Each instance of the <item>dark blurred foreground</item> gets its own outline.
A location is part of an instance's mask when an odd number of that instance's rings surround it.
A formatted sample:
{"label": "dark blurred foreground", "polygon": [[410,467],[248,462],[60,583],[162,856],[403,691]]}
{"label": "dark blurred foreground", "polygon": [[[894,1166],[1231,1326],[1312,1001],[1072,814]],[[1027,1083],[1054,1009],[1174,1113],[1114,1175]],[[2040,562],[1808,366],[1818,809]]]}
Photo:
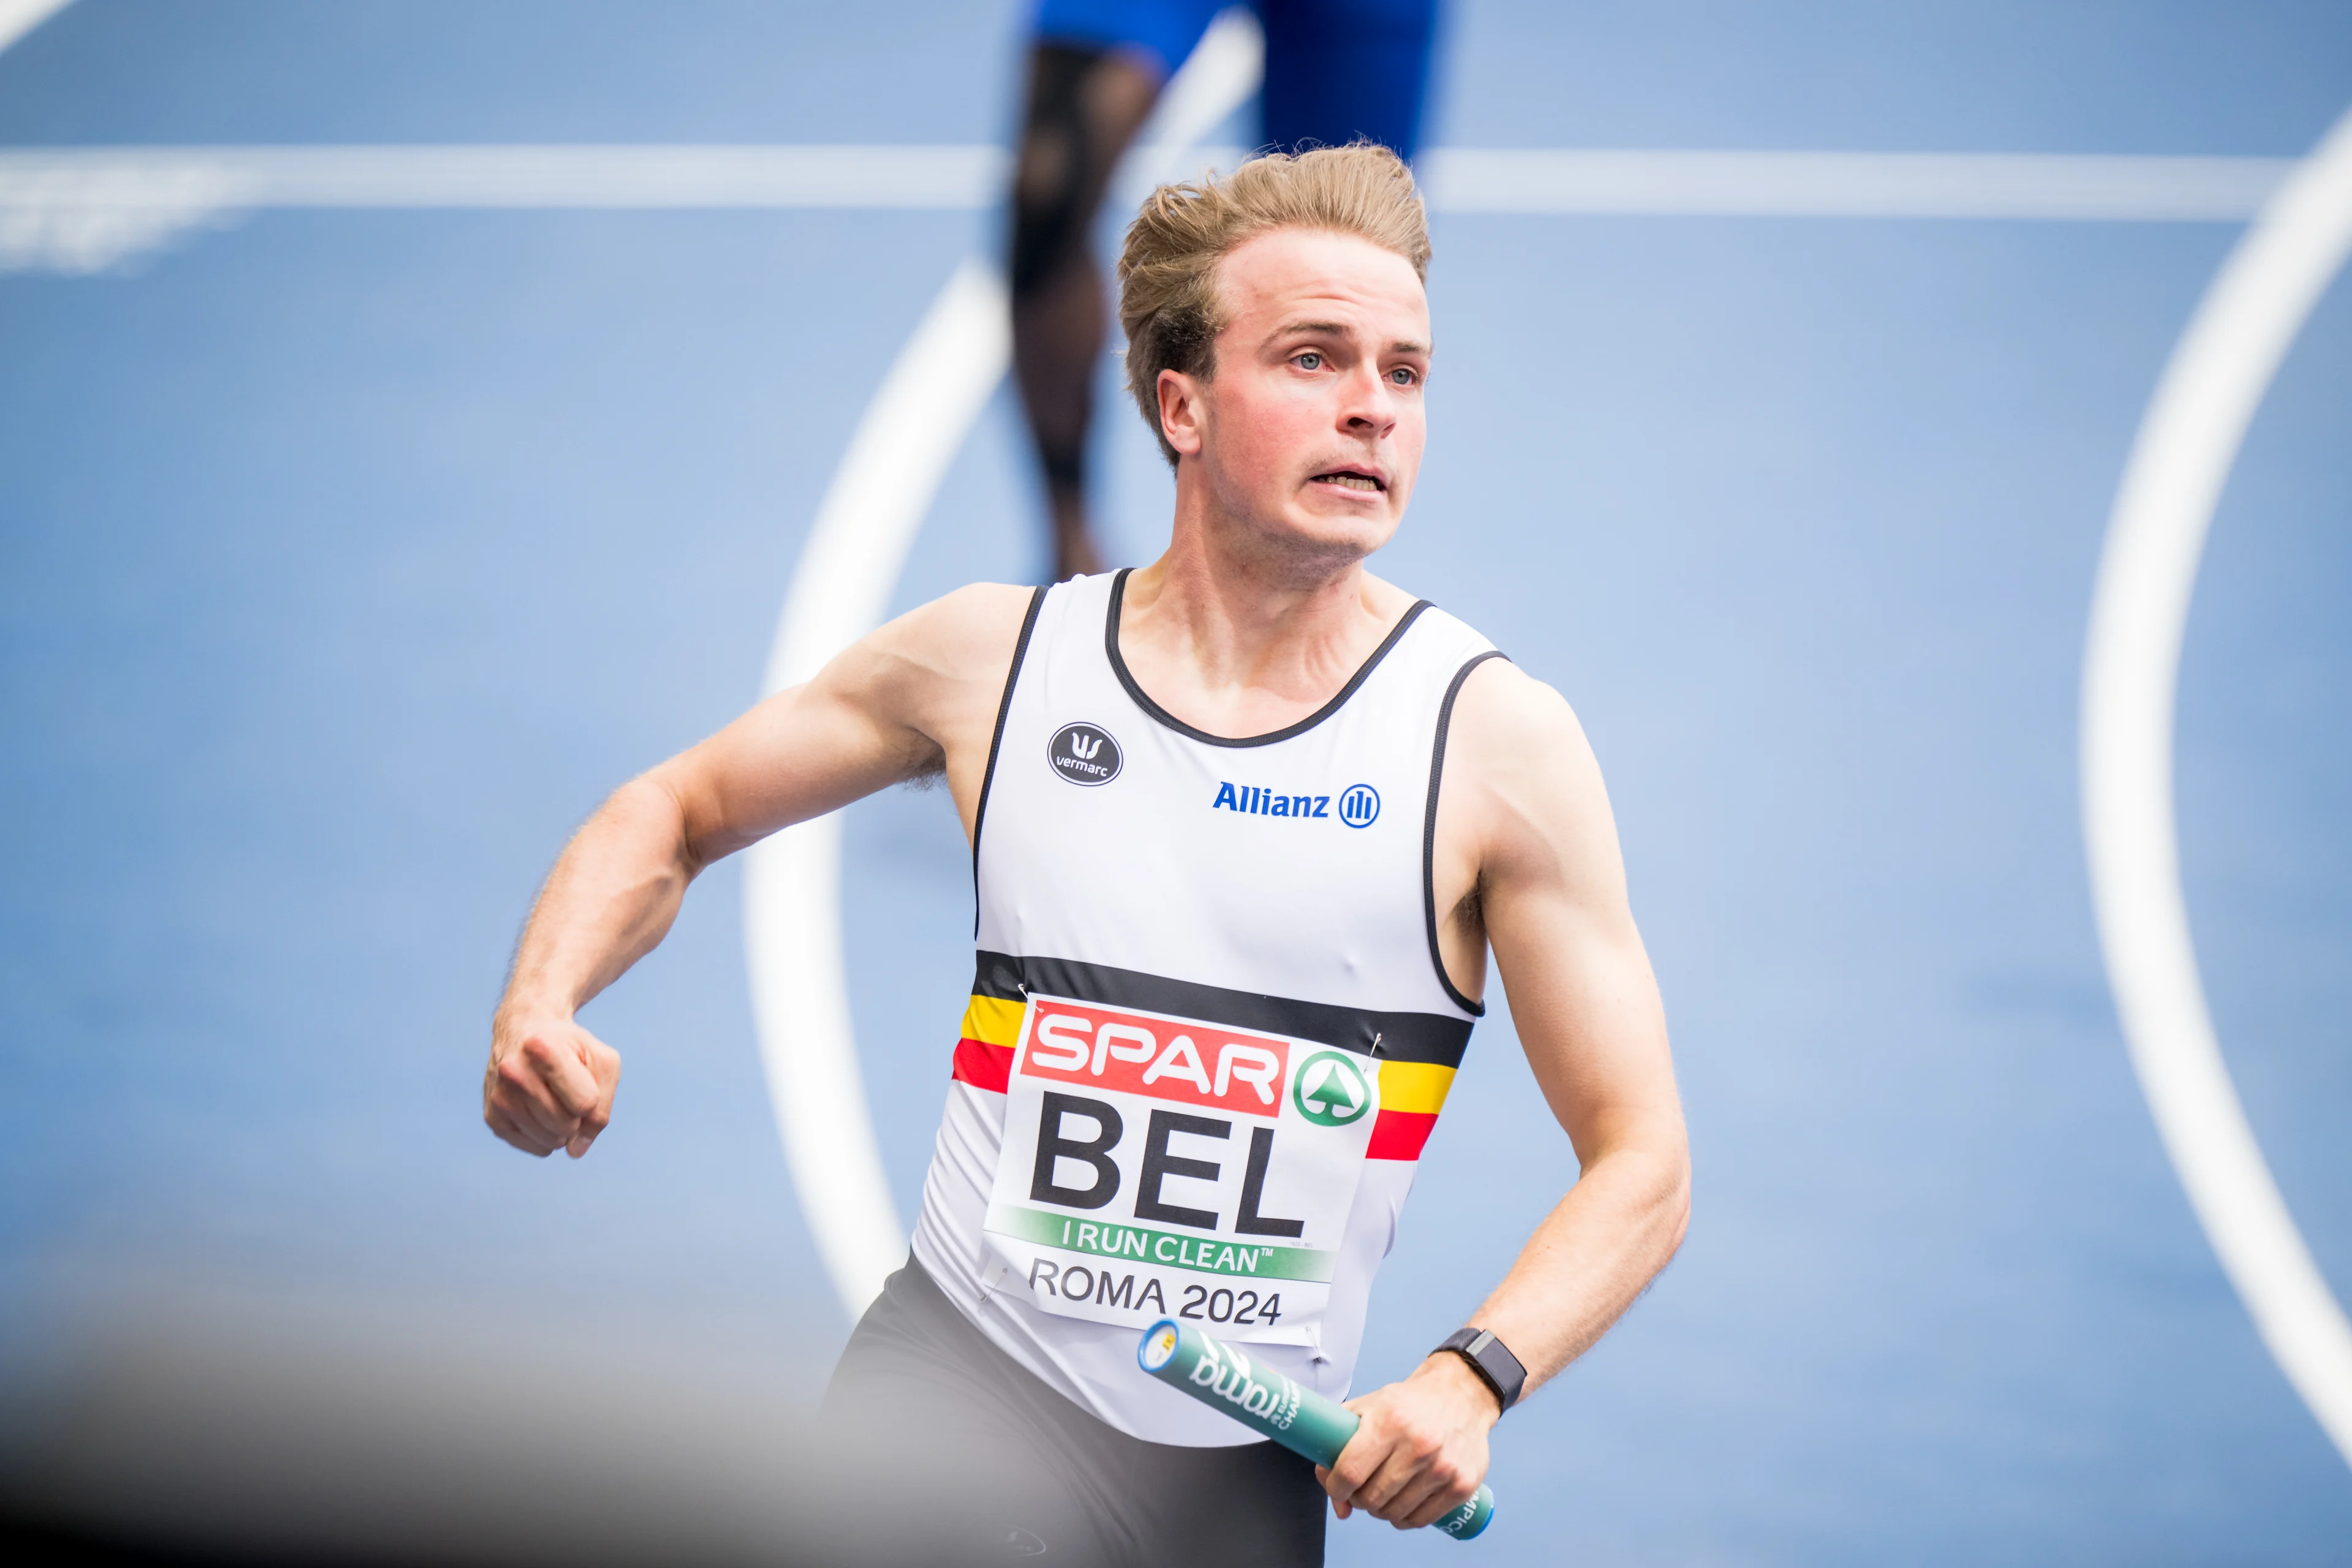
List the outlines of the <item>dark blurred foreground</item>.
{"label": "dark blurred foreground", "polygon": [[552,1342],[541,1326],[505,1315],[460,1331],[267,1308],[225,1314],[217,1305],[89,1326],[73,1364],[7,1394],[0,1446],[0,1545],[10,1561],[69,1563],[944,1563],[1018,1556],[1003,1540],[982,1539],[971,1455],[869,1456],[853,1437],[815,1429],[804,1407],[757,1367],[733,1378],[687,1346],[670,1365],[609,1354],[592,1341]]}

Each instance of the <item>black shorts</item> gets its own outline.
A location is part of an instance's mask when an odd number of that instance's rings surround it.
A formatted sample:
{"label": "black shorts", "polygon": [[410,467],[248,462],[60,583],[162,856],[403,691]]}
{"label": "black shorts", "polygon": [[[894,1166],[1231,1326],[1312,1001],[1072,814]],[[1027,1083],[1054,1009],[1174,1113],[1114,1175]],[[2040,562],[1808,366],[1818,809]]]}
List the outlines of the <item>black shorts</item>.
{"label": "black shorts", "polygon": [[[929,1498],[968,1516],[949,1532],[953,1558],[996,1564],[1042,1557],[1041,1568],[1298,1568],[1323,1563],[1328,1501],[1307,1460],[1267,1441],[1206,1448],[1144,1442],[1105,1424],[1042,1382],[985,1337],[947,1298],[920,1265],[910,1258],[857,1324],[835,1370],[823,1406],[825,1427],[873,1455],[904,1485],[891,1489],[911,1510]],[[940,1521],[928,1518],[919,1527],[934,1542],[941,1540]]]}

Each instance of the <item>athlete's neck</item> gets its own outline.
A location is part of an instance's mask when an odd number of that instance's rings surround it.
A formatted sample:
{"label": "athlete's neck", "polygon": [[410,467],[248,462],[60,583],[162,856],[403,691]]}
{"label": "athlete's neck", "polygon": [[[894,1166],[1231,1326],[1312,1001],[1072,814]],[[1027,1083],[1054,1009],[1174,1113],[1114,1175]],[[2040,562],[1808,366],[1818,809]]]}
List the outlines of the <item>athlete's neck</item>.
{"label": "athlete's neck", "polygon": [[1366,572],[1360,554],[1324,560],[1312,571],[1299,551],[1257,548],[1246,533],[1187,526],[1180,514],[1171,548],[1159,561],[1129,575],[1123,598],[1118,647],[1130,673],[1151,698],[1178,720],[1212,734],[1242,739],[1279,730],[1314,713],[1341,689],[1412,605],[1412,596]]}

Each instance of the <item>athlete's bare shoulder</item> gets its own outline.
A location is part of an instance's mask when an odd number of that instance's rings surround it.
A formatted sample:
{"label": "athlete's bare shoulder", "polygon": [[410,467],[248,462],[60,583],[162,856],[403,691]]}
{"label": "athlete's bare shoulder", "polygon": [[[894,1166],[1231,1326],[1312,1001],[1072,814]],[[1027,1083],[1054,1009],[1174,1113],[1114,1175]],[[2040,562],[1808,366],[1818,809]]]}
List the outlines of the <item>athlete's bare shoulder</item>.
{"label": "athlete's bare shoulder", "polygon": [[1004,584],[982,583],[965,585],[905,614],[878,630],[871,640],[901,656],[961,674],[1001,653],[1000,664],[1009,668],[1013,645],[1036,590]]}
{"label": "athlete's bare shoulder", "polygon": [[1014,645],[1035,589],[985,583],[967,585],[904,614],[866,637],[844,658],[842,674],[875,689],[887,689],[894,706],[921,728],[923,716],[935,714],[942,702],[953,707],[967,700],[970,689],[983,687],[997,691],[1009,669]]}
{"label": "athlete's bare shoulder", "polygon": [[1037,590],[1001,584],[974,584],[909,611],[874,632],[826,673],[859,689],[867,706],[928,740],[930,761],[925,772],[944,771],[969,818],[984,766],[987,745],[1022,627]]}
{"label": "athlete's bare shoulder", "polygon": [[949,635],[990,637],[1002,634],[1015,634],[1038,590],[1033,587],[996,583],[976,583],[966,585],[929,603],[917,612]]}
{"label": "athlete's bare shoulder", "polygon": [[1582,740],[1581,727],[1565,698],[1552,686],[1528,674],[1507,658],[1489,659],[1479,665],[1465,681],[1456,700],[1453,723],[1484,737],[1490,732],[1529,731],[1529,738],[1547,735],[1556,741]]}
{"label": "athlete's bare shoulder", "polygon": [[1622,875],[1612,816],[1598,762],[1573,710],[1556,689],[1503,659],[1491,659],[1475,668],[1457,695],[1447,746],[1444,793],[1457,808],[1462,847],[1476,862],[1475,882],[1491,887],[1497,879],[1532,878],[1548,882],[1557,879],[1605,900],[1621,898]]}

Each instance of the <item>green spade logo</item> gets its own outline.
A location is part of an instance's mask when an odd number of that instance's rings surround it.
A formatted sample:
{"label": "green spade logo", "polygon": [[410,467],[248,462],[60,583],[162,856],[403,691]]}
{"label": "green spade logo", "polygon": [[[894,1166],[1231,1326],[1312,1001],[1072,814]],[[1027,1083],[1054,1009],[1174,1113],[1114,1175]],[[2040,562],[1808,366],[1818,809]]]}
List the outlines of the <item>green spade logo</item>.
{"label": "green spade logo", "polygon": [[1363,1116],[1371,1106],[1371,1093],[1360,1069],[1346,1054],[1327,1049],[1309,1058],[1298,1070],[1292,1095],[1296,1108],[1307,1121],[1320,1126],[1337,1127],[1349,1124]]}

